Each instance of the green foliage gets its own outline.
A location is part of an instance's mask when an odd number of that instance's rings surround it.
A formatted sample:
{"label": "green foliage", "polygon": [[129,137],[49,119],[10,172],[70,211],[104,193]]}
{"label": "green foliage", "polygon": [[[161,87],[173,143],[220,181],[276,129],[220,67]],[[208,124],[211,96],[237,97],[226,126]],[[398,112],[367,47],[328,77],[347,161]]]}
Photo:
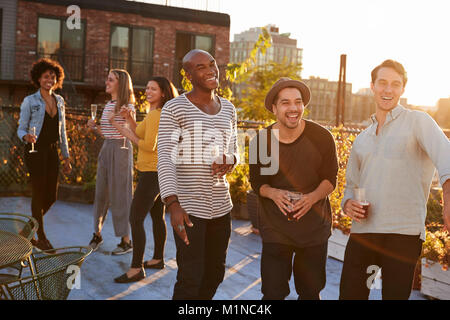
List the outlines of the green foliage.
{"label": "green foliage", "polygon": [[331,132],[335,140],[338,160],[338,167],[337,184],[336,188],[329,198],[332,210],[333,222],[333,227],[341,230],[345,234],[350,233],[351,225],[351,218],[344,214],[343,210],[341,208],[341,202],[344,195],[346,180],[346,169],[352,145],[357,135],[345,131],[342,126],[335,128],[333,128]]}
{"label": "green foliage", "polygon": [[432,190],[429,198],[427,204],[426,231],[426,239],[424,243],[421,257],[433,261],[440,263],[443,269],[446,271],[450,263],[450,236],[448,232],[444,230],[442,211],[443,210],[442,203],[442,197],[443,195],[442,190]]}
{"label": "green foliage", "polygon": [[239,100],[234,100],[235,104],[240,110],[238,115],[240,119],[269,122],[274,121],[276,119],[273,113],[267,110],[264,105],[265,97],[274,83],[282,77],[288,77],[293,79],[300,80],[301,65],[297,65],[286,63],[288,62],[280,63],[271,62],[266,65],[253,67],[242,77],[248,83],[242,91],[242,98]]}
{"label": "green foliage", "polygon": [[247,192],[250,188],[249,177],[249,167],[247,163],[243,164],[239,164],[232,173],[231,173],[226,177],[230,185],[230,194],[234,205],[235,204],[241,204],[246,203],[246,198]]}
{"label": "green foliage", "polygon": [[448,232],[443,230],[443,225],[436,223],[432,223],[427,226],[426,240],[423,244],[421,258],[426,258],[431,261],[437,262],[441,265],[443,270],[447,270],[450,263],[450,236]]}
{"label": "green foliage", "polygon": [[186,76],[185,70],[183,69],[181,69],[180,73],[182,76],[182,86],[184,91],[187,92],[191,91],[192,89],[192,85],[190,81]]}
{"label": "green foliage", "polygon": [[140,112],[146,112],[149,107],[150,107],[148,101],[147,103],[146,97],[145,90],[143,91],[139,90],[135,95],[136,100],[135,105],[135,109]]}
{"label": "green foliage", "polygon": [[427,204],[427,215],[425,224],[428,226],[434,223],[439,223],[437,224],[443,225],[442,206],[442,200],[443,194],[442,190],[433,190],[430,194]]}
{"label": "green foliage", "polygon": [[272,41],[270,34],[266,28],[262,28],[262,34],[260,34],[253,48],[250,52],[249,56],[244,62],[237,64],[228,64],[227,69],[227,80],[231,83],[239,83],[247,80],[247,74],[250,68],[251,68],[256,64],[258,52],[261,52],[262,55],[265,55],[267,48],[271,47]]}

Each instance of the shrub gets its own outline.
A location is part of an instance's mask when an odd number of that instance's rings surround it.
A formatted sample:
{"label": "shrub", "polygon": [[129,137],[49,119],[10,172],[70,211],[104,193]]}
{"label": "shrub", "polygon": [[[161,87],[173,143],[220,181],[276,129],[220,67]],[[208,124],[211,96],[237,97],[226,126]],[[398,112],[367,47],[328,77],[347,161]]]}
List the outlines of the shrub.
{"label": "shrub", "polygon": [[334,191],[329,197],[332,210],[333,222],[333,228],[339,229],[345,234],[349,234],[351,227],[351,218],[344,214],[343,210],[341,208],[341,203],[344,193],[346,181],[345,177],[347,164],[353,142],[357,138],[355,134],[346,131],[341,127],[332,128],[331,132],[335,140],[338,160],[338,172],[336,189]]}

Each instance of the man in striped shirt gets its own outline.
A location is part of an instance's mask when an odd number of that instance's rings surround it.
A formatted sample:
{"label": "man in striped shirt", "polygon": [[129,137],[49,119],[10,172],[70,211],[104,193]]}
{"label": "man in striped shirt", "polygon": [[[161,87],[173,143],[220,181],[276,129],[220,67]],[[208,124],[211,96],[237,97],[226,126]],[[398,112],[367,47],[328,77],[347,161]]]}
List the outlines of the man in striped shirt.
{"label": "man in striped shirt", "polygon": [[233,169],[238,162],[237,143],[237,120],[235,108],[229,101],[216,95],[215,91],[219,83],[219,72],[215,59],[207,52],[200,50],[192,50],[183,58],[183,68],[193,87],[191,91],[167,102],[163,108],[161,114],[158,137],[158,175],[162,199],[171,215],[171,223],[173,227],[177,251],[178,274],[172,299],[212,299],[224,276],[226,255],[231,229],[230,213],[232,206],[228,183],[225,174]]}

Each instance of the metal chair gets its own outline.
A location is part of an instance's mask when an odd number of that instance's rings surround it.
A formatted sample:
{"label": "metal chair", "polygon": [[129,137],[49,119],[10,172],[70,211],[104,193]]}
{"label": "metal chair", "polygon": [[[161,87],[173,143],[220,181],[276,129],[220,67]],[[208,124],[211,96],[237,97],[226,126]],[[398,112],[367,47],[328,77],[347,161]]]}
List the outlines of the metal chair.
{"label": "metal chair", "polygon": [[0,299],[15,300],[66,300],[73,286],[77,273],[85,259],[93,250],[88,247],[65,247],[67,248],[53,249],[57,252],[51,255],[45,252],[32,253],[32,261],[36,274],[0,284]]}
{"label": "metal chair", "polygon": [[16,213],[0,213],[0,230],[8,231],[14,233],[19,234],[26,238],[30,241],[32,239],[39,226],[37,221],[32,217],[27,215]]}
{"label": "metal chair", "polygon": [[[0,230],[7,231],[14,233],[19,234],[29,240],[31,240],[36,232],[39,225],[35,218],[27,215],[16,213],[0,213]],[[18,278],[21,277],[23,267],[27,267],[24,264],[18,263],[16,265],[9,267],[18,271],[18,275],[6,274],[0,274],[0,282],[3,282],[8,279]]]}

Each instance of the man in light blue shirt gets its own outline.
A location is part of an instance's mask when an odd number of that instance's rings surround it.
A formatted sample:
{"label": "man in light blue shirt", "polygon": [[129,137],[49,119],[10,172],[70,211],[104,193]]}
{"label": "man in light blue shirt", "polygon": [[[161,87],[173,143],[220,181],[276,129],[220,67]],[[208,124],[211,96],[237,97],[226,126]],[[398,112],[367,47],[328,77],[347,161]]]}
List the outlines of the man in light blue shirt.
{"label": "man in light blue shirt", "polygon": [[[351,234],[346,248],[340,288],[340,299],[368,299],[373,270],[382,269],[382,289],[383,299],[408,299],[411,291],[415,267],[425,239],[425,220],[427,212],[426,207],[433,175],[437,167],[444,193],[444,205],[443,214],[445,226],[450,231],[450,141],[432,118],[424,112],[408,110],[399,104],[399,100],[404,91],[407,80],[406,72],[401,64],[392,60],[386,60],[372,71],[372,81],[371,86],[376,104],[376,114],[372,116],[372,124],[357,137],[353,145],[346,172],[346,188],[342,204],[344,212],[353,219]],[[371,204],[366,213],[354,193],[354,188],[364,188],[367,202]]]}

